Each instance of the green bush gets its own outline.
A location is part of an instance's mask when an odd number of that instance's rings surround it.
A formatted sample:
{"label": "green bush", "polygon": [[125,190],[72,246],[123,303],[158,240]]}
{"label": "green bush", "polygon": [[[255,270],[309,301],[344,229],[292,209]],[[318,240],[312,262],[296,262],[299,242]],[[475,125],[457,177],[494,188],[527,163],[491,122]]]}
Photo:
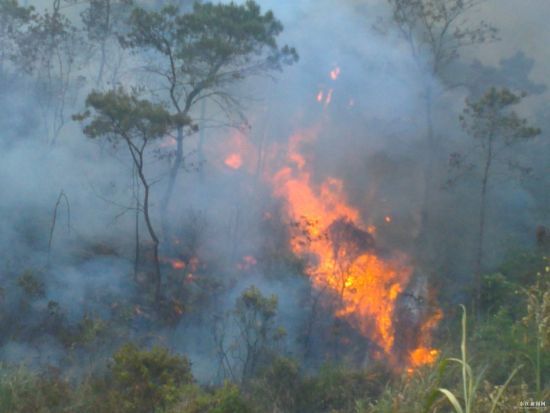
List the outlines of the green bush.
{"label": "green bush", "polygon": [[296,361],[286,358],[281,357],[274,360],[270,366],[252,383],[251,390],[255,404],[262,407],[262,411],[274,411],[291,412],[295,411],[296,401],[299,393],[301,382],[298,365]]}
{"label": "green bush", "polygon": [[113,355],[112,376],[113,386],[120,396],[120,412],[149,413],[163,409],[179,401],[184,386],[193,382],[190,364],[186,358],[171,354],[165,349],[156,347],[149,351],[145,350],[139,350],[134,344],[126,344]]}
{"label": "green bush", "polygon": [[17,279],[17,284],[29,298],[42,298],[45,294],[45,286],[40,274],[31,270],[25,270]]}
{"label": "green bush", "polygon": [[50,373],[46,373],[38,375],[30,372],[23,368],[13,369],[0,366],[0,413],[48,413],[69,412],[71,408],[73,396],[73,392],[68,382],[62,379],[58,374]]}
{"label": "green bush", "polygon": [[223,387],[219,388],[213,394],[205,393],[201,393],[197,395],[189,401],[183,406],[172,411],[169,413],[253,413],[254,411],[242,394],[236,385],[226,382]]}
{"label": "green bush", "polygon": [[383,390],[383,386],[389,377],[386,371],[380,370],[365,371],[361,370],[355,371],[333,366],[324,366],[317,376],[305,379],[299,390],[299,396],[297,400],[296,413],[331,413],[335,412],[342,413],[355,413],[356,407],[356,400],[376,398]]}

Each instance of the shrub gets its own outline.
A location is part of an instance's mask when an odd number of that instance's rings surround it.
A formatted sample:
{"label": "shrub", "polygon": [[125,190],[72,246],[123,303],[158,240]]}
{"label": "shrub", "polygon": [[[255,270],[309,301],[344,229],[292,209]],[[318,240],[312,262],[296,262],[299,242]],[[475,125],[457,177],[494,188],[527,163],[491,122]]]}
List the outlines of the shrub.
{"label": "shrub", "polygon": [[186,358],[171,354],[165,349],[156,347],[149,351],[138,349],[134,344],[126,344],[113,355],[112,375],[113,385],[120,395],[121,405],[121,411],[136,413],[149,413],[166,407],[177,402],[184,386],[193,382],[190,363]]}
{"label": "shrub", "polygon": [[236,385],[226,382],[223,387],[219,388],[213,394],[204,393],[200,394],[190,401],[183,407],[174,411],[173,413],[251,413],[254,411],[242,395],[239,388]]}
{"label": "shrub", "polygon": [[369,399],[377,397],[383,390],[383,386],[386,381],[386,372],[382,371],[352,371],[327,365],[323,367],[317,376],[306,379],[299,390],[296,412],[305,413],[340,412],[344,413],[351,412],[355,413],[356,407],[356,400],[363,399]]}
{"label": "shrub", "polygon": [[69,411],[73,396],[72,390],[67,381],[63,380],[58,374],[51,372],[38,375],[30,372],[23,368],[13,369],[0,366],[0,413],[53,413]]}
{"label": "shrub", "polygon": [[263,411],[272,411],[291,412],[295,410],[296,401],[300,387],[301,381],[298,364],[293,360],[281,357],[275,359],[269,367],[262,373],[258,379],[253,382],[251,391],[254,397],[254,402],[261,406]]}
{"label": "shrub", "polygon": [[25,270],[17,279],[17,284],[29,298],[42,298],[45,294],[45,287],[44,283],[41,278],[40,275],[31,270]]}

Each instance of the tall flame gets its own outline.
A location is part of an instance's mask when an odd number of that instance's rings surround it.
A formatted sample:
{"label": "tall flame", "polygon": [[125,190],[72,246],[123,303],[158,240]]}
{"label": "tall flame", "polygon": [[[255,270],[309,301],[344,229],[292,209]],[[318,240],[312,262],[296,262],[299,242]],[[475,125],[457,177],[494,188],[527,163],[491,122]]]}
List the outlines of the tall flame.
{"label": "tall flame", "polygon": [[[377,344],[383,354],[394,364],[399,360],[394,354],[395,336],[394,313],[399,295],[405,290],[411,278],[413,270],[406,256],[398,254],[391,258],[383,258],[377,253],[374,240],[375,228],[362,222],[360,212],[347,202],[342,180],[329,176],[319,185],[314,185],[308,163],[300,151],[301,144],[315,139],[318,130],[312,129],[295,135],[290,138],[287,164],[275,174],[272,180],[275,196],[285,200],[287,215],[304,236],[292,237],[290,248],[298,255],[312,258],[306,270],[316,288],[330,291],[340,302],[335,316],[346,318],[366,337]],[[438,352],[429,347],[431,329],[435,327],[440,317],[440,313],[423,325],[419,333],[428,336],[420,340],[422,346],[409,351],[406,357],[408,366],[415,367],[431,363],[437,358]],[[386,222],[391,222],[391,218],[387,217]]]}

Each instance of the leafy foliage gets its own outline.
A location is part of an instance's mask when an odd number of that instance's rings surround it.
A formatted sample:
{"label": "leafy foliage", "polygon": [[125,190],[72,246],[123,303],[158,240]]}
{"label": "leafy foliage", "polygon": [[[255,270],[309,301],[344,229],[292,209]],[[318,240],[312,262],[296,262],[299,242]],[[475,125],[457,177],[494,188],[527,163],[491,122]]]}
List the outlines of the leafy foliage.
{"label": "leafy foliage", "polygon": [[[43,13],[14,0],[0,0],[0,74],[5,82],[18,77],[24,87],[36,83],[32,93],[45,113],[53,114],[56,134],[64,122],[66,105],[72,101],[80,112],[79,86],[89,87],[89,56],[100,58],[95,90],[87,95],[84,112],[74,116],[90,139],[104,139],[126,154],[132,166],[137,258],[140,252],[139,224],[144,216],[150,237],[142,259],[147,267],[142,273],[135,268],[133,281],[123,269],[107,282],[114,284],[127,277],[132,286],[144,287],[152,272],[150,254],[155,262],[155,306],[151,306],[150,288],[119,296],[99,289],[78,296],[77,311],[71,307],[72,291],[64,291],[55,273],[65,264],[88,264],[105,255],[127,260],[127,246],[92,248],[84,255],[65,250],[67,261],[49,262],[40,270],[21,271],[29,262],[8,251],[2,257],[0,297],[1,355],[8,359],[27,351],[30,358],[50,361],[49,350],[59,354],[61,371],[0,366],[0,413],[55,412],[110,413],[349,413],[470,412],[503,411],[530,397],[547,398],[550,366],[550,294],[548,258],[529,252],[480,277],[480,315],[469,338],[466,332],[466,311],[460,321],[448,314],[448,325],[463,322],[459,358],[444,359],[438,364],[401,375],[364,356],[371,342],[345,332],[352,327],[338,322],[325,329],[334,317],[331,307],[317,311],[317,301],[329,296],[314,289],[304,274],[306,259],[292,255],[288,243],[312,243],[320,236],[335,240],[334,254],[350,259],[358,252],[342,245],[348,239],[389,257],[383,242],[375,246],[370,234],[358,232],[342,219],[325,234],[313,233],[314,220],[306,217],[292,224],[297,237],[268,212],[262,237],[272,244],[249,260],[255,263],[242,272],[240,280],[254,272],[263,274],[270,282],[284,282],[316,292],[297,305],[311,304],[311,318],[299,326],[309,342],[321,342],[312,357],[296,355],[294,343],[285,348],[285,329],[279,326],[279,299],[253,286],[243,291],[232,308],[218,319],[215,342],[200,348],[208,362],[218,354],[219,380],[199,385],[193,379],[190,360],[158,346],[149,351],[130,343],[118,349],[107,366],[100,362],[131,337],[146,342],[161,340],[166,328],[202,326],[222,292],[235,286],[225,280],[227,260],[210,258],[216,251],[203,252],[225,240],[214,240],[195,215],[177,243],[180,255],[159,260],[159,245],[173,241],[168,230],[156,231],[158,215],[149,210],[167,206],[176,174],[183,168],[183,138],[198,130],[197,102],[216,103],[228,116],[241,115],[242,101],[233,87],[251,76],[270,75],[299,60],[295,49],[278,43],[284,27],[271,11],[263,11],[255,1],[214,3],[200,1],[191,6],[149,4],[135,8],[132,0],[53,0]],[[473,139],[474,163],[461,153],[451,154],[450,167],[481,179],[483,200],[496,162],[509,169],[530,173],[532,165],[520,165],[514,146],[542,133],[514,110],[526,97],[506,88],[520,83],[508,82],[513,67],[523,65],[515,79],[529,86],[534,93],[543,93],[545,86],[528,82],[534,61],[518,53],[511,64],[504,60],[498,71],[488,69],[475,87],[488,87],[488,81],[498,75],[498,87],[468,98],[460,120],[464,131]],[[471,25],[467,20],[484,0],[388,0],[394,23],[408,44],[423,76],[419,81],[427,108],[428,142],[436,164],[447,143],[434,132],[432,123],[432,80],[455,62],[464,48],[496,40],[496,29],[483,21]],[[116,65],[113,50],[133,54],[132,68],[118,80],[125,85],[105,91],[102,81],[104,66]],[[25,225],[26,243],[37,262],[41,255],[41,218],[15,210],[18,220],[39,222]],[[158,182],[150,156],[170,160],[167,196],[159,202],[150,188]],[[409,173],[416,162],[401,156],[401,148],[392,161],[372,175]],[[317,369],[333,344],[351,357]],[[437,344],[447,352],[456,351],[453,335],[443,331]],[[165,137],[176,140],[168,155],[157,157]],[[403,187],[391,185],[385,190],[384,209],[391,207],[391,193]],[[259,156],[257,178],[270,156]],[[448,288],[449,306],[456,301],[456,288]],[[432,187],[429,177],[441,171],[429,169],[424,187]],[[262,138],[262,145],[279,148],[279,143]],[[291,324],[303,323],[305,310]],[[79,365],[90,358],[95,367]],[[315,329],[326,331],[325,336],[313,334]],[[366,218],[376,222],[376,210]],[[518,371],[516,366],[522,363],[530,367]],[[538,253],[548,246],[541,240]],[[79,24],[72,18],[82,12]],[[93,267],[93,276],[104,269]],[[332,112],[347,119],[343,111]],[[483,223],[479,240],[483,246]],[[129,86],[139,82],[139,91]],[[307,112],[296,117],[309,119]],[[327,100],[324,113],[329,116]]]}
{"label": "leafy foliage", "polygon": [[81,13],[81,18],[84,25],[89,40],[100,43],[104,42],[112,36],[114,36],[118,25],[122,23],[129,13],[133,4],[133,0],[90,0],[88,8]]}
{"label": "leafy foliage", "polygon": [[45,287],[44,282],[40,279],[40,275],[35,272],[31,270],[26,270],[18,277],[17,282],[18,286],[23,290],[25,294],[32,298],[41,297],[45,296]]}
{"label": "leafy foliage", "polygon": [[182,409],[178,408],[177,413],[252,413],[253,410],[243,396],[240,390],[236,385],[226,382],[223,386],[211,394],[202,394],[185,404]]}
{"label": "leafy foliage", "polygon": [[279,357],[274,360],[269,367],[266,368],[252,384],[252,391],[255,403],[266,411],[275,410],[290,412],[295,411],[301,383],[301,378],[298,364],[295,360]]}
{"label": "leafy foliage", "polygon": [[[81,18],[88,41],[92,49],[92,55],[96,56],[99,51],[99,67],[96,85],[100,85],[108,62],[108,54],[114,44],[115,36],[126,29],[126,23],[134,5],[133,0],[89,0],[88,4],[88,8],[81,13]],[[116,66],[114,71],[116,72]]]}
{"label": "leafy foliage", "polygon": [[49,413],[69,411],[72,401],[72,390],[68,382],[53,371],[39,375],[30,372],[29,370],[22,368],[17,369],[0,364],[0,413],[26,413],[30,412],[45,413]]}
{"label": "leafy foliage", "polygon": [[490,88],[484,95],[477,100],[466,99],[466,106],[463,113],[460,117],[463,127],[470,136],[480,141],[483,149],[489,149],[494,140],[499,140],[505,145],[509,145],[535,137],[541,133],[540,129],[528,125],[527,119],[521,118],[515,111],[509,111],[510,107],[520,103],[525,94],[518,95],[505,88],[502,89]]}
{"label": "leafy foliage", "polygon": [[150,209],[150,179],[145,170],[147,145],[152,141],[163,137],[175,128],[182,128],[190,123],[189,116],[179,113],[172,115],[160,104],[156,104],[147,100],[139,99],[133,94],[126,93],[122,87],[105,93],[91,92],[86,100],[86,107],[91,107],[96,114],[90,121],[91,114],[89,110],[72,118],[82,121],[90,120],[83,130],[84,134],[91,138],[102,137],[107,137],[115,146],[121,141],[125,143],[131,157],[136,176],[143,187],[143,214],[149,235],[153,242],[154,266],[154,298],[158,307],[161,301],[162,276],[160,266],[159,249],[160,239],[152,220]]}
{"label": "leafy foliage", "polygon": [[[83,130],[86,135],[91,138],[106,136],[114,142],[121,137],[130,143],[137,139],[143,140],[142,146],[151,140],[163,137],[172,129],[178,125],[185,125],[189,123],[189,119],[181,115],[172,115],[161,105],[139,98],[133,94],[127,93],[121,88],[104,93],[96,92],[89,94],[85,102],[86,106],[95,110],[97,116],[90,121]],[[73,116],[77,120],[84,121],[92,115],[87,111],[82,114]]]}
{"label": "leafy foliage", "polygon": [[348,370],[338,366],[325,365],[321,370],[317,376],[305,379],[299,391],[296,412],[312,413],[317,412],[354,412],[357,400],[367,401],[378,396],[382,392],[387,372],[383,370],[377,371]]}
{"label": "leafy foliage", "polygon": [[[479,307],[481,299],[481,275],[483,268],[484,248],[486,228],[486,220],[488,211],[487,204],[488,194],[492,184],[495,167],[504,161],[505,165],[514,169],[525,169],[514,162],[510,162],[510,148],[514,145],[533,138],[541,133],[540,129],[530,126],[527,119],[520,117],[511,107],[519,104],[525,95],[517,95],[505,88],[501,89],[491,88],[479,99],[466,99],[466,105],[459,118],[463,128],[476,142],[475,154],[480,158],[474,163],[479,166],[480,199],[478,229],[474,276],[474,305],[477,306],[476,315],[479,315]],[[465,164],[461,161],[452,163],[454,167],[460,168]],[[450,179],[450,183],[462,177],[459,175]]]}
{"label": "leafy foliage", "polygon": [[[476,401],[483,372],[476,374],[469,363],[467,352],[467,334],[466,330],[467,320],[466,308],[462,306],[463,313],[462,318],[462,336],[460,348],[461,348],[461,358],[449,358],[449,361],[455,362],[460,365],[462,372],[462,402],[460,402],[458,396],[450,390],[446,388],[440,388],[439,390],[447,399],[453,407],[455,413],[469,413],[474,412],[474,408]],[[519,366],[511,373],[505,382],[498,390],[492,398],[489,413],[493,413],[504,391],[512,379],[523,366]]]}
{"label": "leafy foliage", "polygon": [[191,383],[193,379],[191,372],[191,365],[187,359],[171,354],[165,349],[156,347],[149,351],[139,350],[135,345],[127,344],[119,349],[114,355],[112,368],[113,378],[113,386],[119,392],[121,406],[121,410],[125,412],[139,412],[148,413],[160,408],[164,408],[177,402],[183,386]]}
{"label": "leafy foliage", "polygon": [[[277,313],[278,301],[276,296],[265,297],[257,287],[251,286],[243,292],[236,301],[234,310],[221,319],[214,333],[221,365],[227,375],[234,380],[238,380],[244,384],[249,382],[258,372],[261,367],[266,365],[272,356],[273,345],[286,336],[284,329],[275,327],[275,318]],[[234,324],[237,331],[235,335],[228,337],[228,327]]]}
{"label": "leafy foliage", "polygon": [[459,56],[459,51],[465,47],[479,44],[496,39],[497,29],[483,20],[476,24],[467,24],[467,14],[483,2],[483,0],[388,0],[393,14],[393,19],[401,34],[409,44],[416,60],[423,63],[423,57],[428,56],[428,69],[434,74],[439,74],[444,67]]}
{"label": "leafy foliage", "polygon": [[[160,73],[168,80],[170,87],[170,99],[178,111],[186,114],[202,93],[209,92],[224,98],[230,97],[221,93],[221,88],[249,75],[280,68],[284,64],[291,64],[297,60],[297,52],[288,46],[278,47],[276,38],[284,28],[271,12],[262,14],[259,6],[252,1],[247,1],[244,5],[228,4],[195,3],[192,13],[181,14],[176,6],[166,6],[157,12],[136,8],[130,18],[130,32],[120,39],[125,47],[150,50],[163,56],[165,65],[161,66]],[[184,105],[180,108],[180,101],[183,97]]]}
{"label": "leafy foliage", "polygon": [[3,66],[7,63],[16,59],[17,53],[17,48],[22,38],[26,32],[30,24],[34,18],[34,9],[32,6],[28,7],[20,6],[17,0],[0,0],[0,68],[4,69]]}

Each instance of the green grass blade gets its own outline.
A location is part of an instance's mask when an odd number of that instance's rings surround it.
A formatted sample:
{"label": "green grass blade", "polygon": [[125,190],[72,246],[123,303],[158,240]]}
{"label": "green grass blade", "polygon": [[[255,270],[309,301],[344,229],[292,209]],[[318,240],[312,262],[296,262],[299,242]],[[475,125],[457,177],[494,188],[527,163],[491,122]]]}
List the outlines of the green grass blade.
{"label": "green grass blade", "polygon": [[464,413],[464,411],[460,405],[460,404],[454,394],[448,390],[440,387],[439,391],[444,394],[452,405],[456,413]]}
{"label": "green grass blade", "polygon": [[464,305],[460,305],[463,311],[462,318],[462,330],[461,347],[462,365],[463,387],[465,405],[467,410],[469,405],[469,385],[471,378],[471,373],[469,378],[467,372],[467,367],[469,367],[467,363],[467,349],[466,345],[467,331],[467,314],[466,309]]}
{"label": "green grass blade", "polygon": [[492,402],[492,406],[490,412],[488,413],[492,413],[495,411],[498,401],[501,398],[502,394],[509,384],[518,371],[524,366],[520,365],[512,372],[506,381],[503,385],[498,391],[496,396]]}

